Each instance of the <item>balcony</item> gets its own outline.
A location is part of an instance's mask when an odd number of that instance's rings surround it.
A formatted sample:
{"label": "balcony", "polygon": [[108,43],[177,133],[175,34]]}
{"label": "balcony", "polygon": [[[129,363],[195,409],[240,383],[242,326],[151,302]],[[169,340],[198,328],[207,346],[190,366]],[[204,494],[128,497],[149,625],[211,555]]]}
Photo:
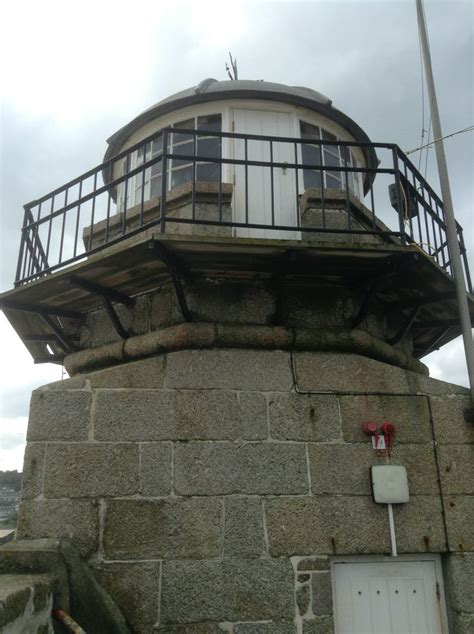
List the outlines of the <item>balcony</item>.
{"label": "balcony", "polygon": [[[417,329],[414,354],[418,358],[455,337],[459,330],[442,200],[397,145],[384,143],[365,143],[249,135],[200,130],[179,130],[181,145],[172,140],[177,131],[170,128],[159,132],[24,207],[24,216],[14,290],[4,294],[0,300],[3,309],[37,362],[61,362],[65,355],[78,348],[77,339],[82,315],[102,302],[113,317],[112,302],[133,303],[134,297],[155,287],[160,276],[167,275],[176,283],[179,265],[199,273],[236,276],[282,274],[282,256],[288,256],[283,267],[294,275],[324,277],[358,285],[368,294],[377,293],[406,316],[406,324]],[[468,292],[473,293],[461,226],[456,225]],[[375,288],[383,278],[390,279],[390,288]],[[365,156],[364,162],[355,160],[353,156]]]}

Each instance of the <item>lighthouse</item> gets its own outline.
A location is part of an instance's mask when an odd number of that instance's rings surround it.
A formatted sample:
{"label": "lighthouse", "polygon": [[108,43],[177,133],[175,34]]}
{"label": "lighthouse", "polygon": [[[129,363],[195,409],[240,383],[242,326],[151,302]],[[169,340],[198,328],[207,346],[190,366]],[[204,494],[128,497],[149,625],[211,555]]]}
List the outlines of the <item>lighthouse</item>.
{"label": "lighthouse", "polygon": [[[467,632],[474,620],[470,585],[474,568],[472,457],[473,428],[462,413],[470,401],[467,389],[430,378],[422,357],[460,335],[442,199],[393,141],[375,142],[325,95],[308,88],[251,80],[219,81],[209,78],[148,108],[110,137],[103,163],[26,206],[14,288],[0,297],[0,305],[35,361],[63,364],[71,378],[39,388],[32,394],[17,539],[6,547],[13,562],[48,544],[48,558],[67,540],[91,585],[77,590],[70,572],[57,579],[57,567],[47,565],[51,603],[69,613],[88,632],[105,631],[99,606],[86,610],[91,591],[104,596],[120,617],[110,631],[271,633],[354,632]],[[471,315],[474,305],[462,231],[457,225]]]}

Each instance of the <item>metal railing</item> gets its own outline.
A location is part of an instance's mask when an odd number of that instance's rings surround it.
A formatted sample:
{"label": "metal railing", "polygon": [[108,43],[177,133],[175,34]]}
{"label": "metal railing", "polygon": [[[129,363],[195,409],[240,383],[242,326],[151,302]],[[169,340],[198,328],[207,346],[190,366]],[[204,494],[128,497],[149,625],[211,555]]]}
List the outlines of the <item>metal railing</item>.
{"label": "metal railing", "polygon": [[[229,227],[239,235],[245,230],[259,237],[263,229],[267,238],[289,232],[297,239],[305,232],[355,235],[370,234],[405,245],[414,243],[452,277],[452,269],[449,254],[442,200],[397,145],[384,143],[364,143],[242,134],[204,130],[188,130],[167,128],[138,143],[91,170],[25,206],[15,285],[25,284],[73,263],[155,225],[164,233],[168,222]],[[301,197],[309,183],[317,188],[321,220],[316,227],[302,221]],[[208,219],[198,212],[198,183],[203,180],[213,182],[217,214]],[[189,214],[184,217],[169,211],[169,203],[176,191],[174,185],[181,182],[189,185]],[[330,227],[327,221],[329,210],[334,208],[335,192],[346,213],[346,226]],[[472,289],[462,229],[458,223],[457,229],[468,291]],[[226,207],[225,184],[233,183],[232,214],[224,213]],[[349,159],[350,155],[374,156],[375,149],[380,160],[376,164]],[[253,202],[253,195],[260,192],[266,191],[267,212]],[[282,198],[282,174],[290,172],[291,178],[283,183],[291,194],[286,203]],[[308,147],[313,158],[309,163],[307,153]],[[356,208],[365,210],[362,219]],[[106,184],[99,185],[101,175]]]}

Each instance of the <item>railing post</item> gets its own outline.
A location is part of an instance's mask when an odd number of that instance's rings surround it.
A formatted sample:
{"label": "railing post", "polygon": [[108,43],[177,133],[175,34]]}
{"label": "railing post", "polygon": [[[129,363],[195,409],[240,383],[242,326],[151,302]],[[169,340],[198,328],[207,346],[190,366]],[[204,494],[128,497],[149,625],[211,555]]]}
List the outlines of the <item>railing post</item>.
{"label": "railing post", "polygon": [[398,214],[399,220],[400,238],[402,245],[406,245],[406,241],[405,222],[404,212],[403,201],[401,193],[401,183],[399,167],[398,162],[398,148],[393,145],[392,150],[393,164],[396,187],[397,203]]}
{"label": "railing post", "polygon": [[166,128],[163,130],[162,143],[162,180],[161,187],[160,210],[160,229],[161,233],[165,233],[166,225],[166,203],[167,181],[167,165],[168,135],[168,131]]}
{"label": "railing post", "polygon": [[23,261],[25,245],[25,227],[27,223],[28,213],[28,207],[26,204],[24,207],[24,212],[23,223],[21,231],[20,247],[15,278],[15,285],[19,284],[21,276],[21,272]]}

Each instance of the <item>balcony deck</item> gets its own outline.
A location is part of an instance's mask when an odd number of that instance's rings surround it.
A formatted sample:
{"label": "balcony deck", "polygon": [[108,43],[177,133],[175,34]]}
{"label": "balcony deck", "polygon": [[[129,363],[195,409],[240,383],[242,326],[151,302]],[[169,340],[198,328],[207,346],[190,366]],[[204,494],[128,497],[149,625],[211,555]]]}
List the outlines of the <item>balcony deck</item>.
{"label": "balcony deck", "polygon": [[[294,145],[295,162],[282,164],[271,161],[238,160],[225,156],[198,156],[195,142],[192,156],[164,151],[131,170],[131,155],[141,149],[145,158],[154,135],[41,198],[26,205],[15,287],[0,297],[0,306],[37,362],[59,362],[77,348],[81,323],[86,313],[103,305],[114,322],[114,302],[132,305],[137,297],[170,280],[180,294],[181,275],[244,279],[271,279],[278,275],[288,281],[346,284],[401,312],[406,327],[412,329],[415,356],[419,358],[450,341],[460,333],[452,273],[447,244],[442,201],[404,154],[394,144],[369,144],[389,156],[389,163],[365,167],[303,164],[300,151],[301,144],[355,146],[365,144],[267,137],[190,130],[181,132],[196,138],[204,134],[269,145],[285,142]],[[172,160],[191,161],[195,175],[199,162],[215,163],[220,170],[217,182],[202,183],[195,178],[183,187],[170,191],[164,178],[159,198],[145,201],[144,186],[137,205],[128,204],[127,191],[158,165],[165,175]],[[250,169],[260,170],[257,174],[270,176],[271,221],[252,217],[247,194],[243,218],[238,222],[233,214],[235,186],[223,179],[223,167],[241,167],[245,172],[246,193]],[[293,173],[296,190],[292,225],[279,225],[275,217],[275,169]],[[323,184],[326,172],[337,170],[346,183],[345,189],[336,190],[323,187],[299,192],[300,176],[309,170],[318,171]],[[355,197],[347,181],[351,172],[364,175],[368,207]],[[379,209],[386,209],[389,202],[395,209],[395,229],[390,229],[380,218]],[[472,292],[462,231],[458,224],[458,234],[468,288]],[[376,175],[392,182],[390,195],[373,189]],[[167,137],[171,130],[160,131],[162,148],[168,148]],[[117,167],[127,165],[126,173],[117,176]],[[123,194],[121,208],[116,203],[120,187]],[[469,303],[474,316],[474,297],[469,295]],[[104,175],[105,185],[98,186],[98,176]],[[122,337],[128,336],[114,323]]]}

